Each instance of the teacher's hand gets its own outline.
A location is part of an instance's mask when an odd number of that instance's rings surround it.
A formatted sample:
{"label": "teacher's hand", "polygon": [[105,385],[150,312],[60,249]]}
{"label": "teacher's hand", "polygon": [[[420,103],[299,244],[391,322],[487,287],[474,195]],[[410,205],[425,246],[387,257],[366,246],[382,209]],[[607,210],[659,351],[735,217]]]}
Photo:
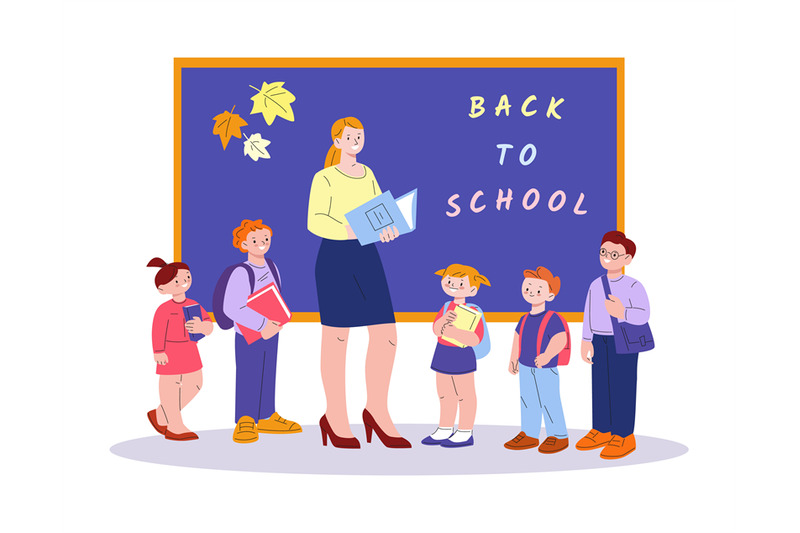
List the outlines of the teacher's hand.
{"label": "teacher's hand", "polygon": [[395,225],[391,229],[387,227],[380,234],[380,238],[381,242],[390,242],[396,238],[400,235]]}

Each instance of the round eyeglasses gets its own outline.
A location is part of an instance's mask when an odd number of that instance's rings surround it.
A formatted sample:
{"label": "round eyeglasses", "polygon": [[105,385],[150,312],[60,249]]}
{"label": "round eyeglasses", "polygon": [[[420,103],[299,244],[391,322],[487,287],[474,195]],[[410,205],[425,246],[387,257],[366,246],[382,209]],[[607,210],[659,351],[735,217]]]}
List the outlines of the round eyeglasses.
{"label": "round eyeglasses", "polygon": [[[604,257],[608,256],[611,260],[615,260],[619,258],[620,254],[616,251],[612,251],[610,252],[605,249],[606,248],[601,248],[599,252],[600,256]],[[624,255],[628,255],[626,254],[621,254]]]}

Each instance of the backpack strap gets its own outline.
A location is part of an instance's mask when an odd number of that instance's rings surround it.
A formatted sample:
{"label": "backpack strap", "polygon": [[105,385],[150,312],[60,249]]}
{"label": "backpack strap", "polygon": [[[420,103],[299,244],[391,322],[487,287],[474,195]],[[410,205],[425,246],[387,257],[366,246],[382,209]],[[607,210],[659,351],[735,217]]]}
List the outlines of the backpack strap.
{"label": "backpack strap", "polygon": [[606,298],[607,298],[612,294],[611,291],[608,278],[607,275],[603,275],[602,277],[601,275],[602,285],[603,285]]}
{"label": "backpack strap", "polygon": [[521,358],[522,354],[522,340],[525,323],[529,315],[529,313],[525,313],[525,314],[522,319],[522,321],[520,325],[519,338],[519,352],[518,354]]}
{"label": "backpack strap", "polygon": [[244,266],[246,271],[248,275],[250,286],[250,291],[251,295],[254,291],[255,285],[255,273],[248,263],[244,262],[240,266]]}
{"label": "backpack strap", "polygon": [[266,262],[275,280],[278,290],[281,291],[281,283],[280,276],[278,272],[274,262],[270,259],[265,257]]}
{"label": "backpack strap", "polygon": [[536,356],[541,355],[541,346],[543,338],[546,328],[547,324],[554,313],[551,309],[545,313],[537,334],[537,339]]}

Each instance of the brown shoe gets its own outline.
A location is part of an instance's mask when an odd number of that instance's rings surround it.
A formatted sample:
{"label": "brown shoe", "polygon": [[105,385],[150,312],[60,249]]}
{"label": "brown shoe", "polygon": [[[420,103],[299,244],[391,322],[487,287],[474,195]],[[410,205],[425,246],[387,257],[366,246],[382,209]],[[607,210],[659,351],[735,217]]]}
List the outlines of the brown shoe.
{"label": "brown shoe", "polygon": [[167,429],[165,432],[165,438],[168,440],[181,441],[196,440],[199,438],[197,434],[193,432],[188,432],[180,434],[176,434]]}
{"label": "brown shoe", "polygon": [[540,453],[550,454],[560,452],[568,447],[568,438],[559,439],[554,436],[548,436],[538,449]]}
{"label": "brown shoe", "polygon": [[592,429],[582,438],[576,443],[576,449],[581,450],[590,450],[605,446],[607,444],[611,441],[612,435],[610,432],[606,432],[602,433],[594,429]]}
{"label": "brown shoe", "polygon": [[163,426],[158,424],[156,411],[155,409],[147,412],[147,417],[151,424],[158,433],[165,436],[167,430],[167,426]]}
{"label": "brown shoe", "polygon": [[255,421],[252,417],[246,416],[242,416],[239,420],[234,430],[233,437],[234,442],[241,443],[248,443],[257,441],[259,436],[256,427]]}
{"label": "brown shoe", "polygon": [[521,431],[518,435],[509,441],[504,444],[504,447],[511,450],[522,450],[534,448],[539,445],[539,439],[527,436],[526,433]]}
{"label": "brown shoe", "polygon": [[623,438],[617,435],[612,436],[611,440],[604,448],[600,454],[600,457],[606,459],[618,459],[626,456],[633,452],[636,448],[635,438],[633,434]]}

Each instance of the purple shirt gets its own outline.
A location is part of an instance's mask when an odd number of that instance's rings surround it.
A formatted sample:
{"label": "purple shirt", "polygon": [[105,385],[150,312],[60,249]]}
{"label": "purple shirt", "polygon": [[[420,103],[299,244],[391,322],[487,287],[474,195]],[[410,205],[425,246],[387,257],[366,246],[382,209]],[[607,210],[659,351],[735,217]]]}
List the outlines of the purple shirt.
{"label": "purple shirt", "polygon": [[[640,325],[648,322],[650,313],[649,301],[643,285],[630,276],[623,275],[618,278],[608,280],[612,295],[620,299],[625,308],[624,318],[618,321],[636,325]],[[613,336],[611,317],[605,307],[606,296],[601,278],[597,278],[590,285],[585,305],[582,338],[586,341],[591,341],[594,334]]]}
{"label": "purple shirt", "polygon": [[[519,364],[529,367],[535,367],[535,363],[538,334],[541,324],[547,311],[541,311],[543,312],[533,315],[529,313],[525,323],[524,330],[521,335],[521,347],[519,359]],[[549,320],[543,335],[540,353],[545,353],[551,339],[558,334],[565,331],[563,324],[559,318],[554,314]],[[545,365],[541,368],[555,368],[558,364],[558,355],[556,355]],[[515,331],[520,335],[520,330],[524,316],[519,321]]]}
{"label": "purple shirt", "polygon": [[[266,325],[266,318],[246,306],[248,297],[253,293],[259,290],[275,280],[267,264],[259,266],[249,262],[246,262],[255,273],[255,283],[254,288],[251,292],[249,277],[244,267],[234,269],[228,281],[225,293],[223,310],[226,316],[234,321],[236,333],[241,334],[238,325],[239,324],[256,331],[261,331]],[[276,274],[280,280],[280,274],[276,265]]]}

